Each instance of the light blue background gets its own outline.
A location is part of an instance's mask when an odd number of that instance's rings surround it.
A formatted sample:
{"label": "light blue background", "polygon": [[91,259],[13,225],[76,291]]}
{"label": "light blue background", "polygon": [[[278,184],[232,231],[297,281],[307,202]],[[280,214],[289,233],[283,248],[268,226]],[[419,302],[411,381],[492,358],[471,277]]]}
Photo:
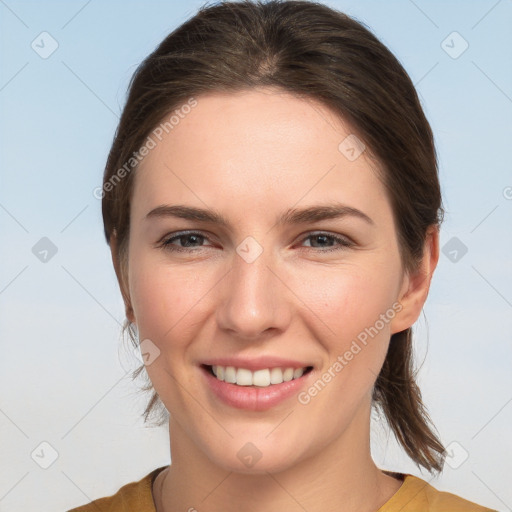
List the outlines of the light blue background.
{"label": "light blue background", "polygon": [[[175,27],[187,19],[203,2],[191,1],[0,1],[1,62],[0,66],[1,154],[0,223],[2,231],[0,278],[0,390],[0,511],[37,510],[41,512],[63,510],[109,494],[170,460],[166,428],[145,429],[139,416],[146,401],[126,375],[135,360],[126,355],[119,336],[124,313],[102,228],[99,202],[92,192],[100,184],[105,161],[124,100],[127,84],[138,63]],[[327,2],[366,23],[399,58],[416,83],[436,137],[447,216],[442,232],[442,245],[456,236],[469,250],[457,263],[442,254],[425,311],[428,322],[420,321],[417,330],[418,360],[425,360],[419,375],[424,397],[445,445],[456,441],[453,467],[466,450],[468,457],[456,470],[449,466],[433,484],[499,510],[512,510],[512,443],[510,433],[512,414],[512,234],[512,129],[512,1],[341,1]],[[375,425],[374,454],[381,467],[411,472],[426,478],[403,456],[389,436]],[[30,46],[43,30],[51,34],[60,46],[48,59],[42,59]],[[48,469],[42,469],[30,455],[45,440],[60,455]],[[31,249],[43,236],[52,240],[59,252],[45,264],[36,258]],[[440,45],[455,30],[470,46],[455,60]],[[453,43],[452,53],[462,48],[463,41],[452,35]]]}

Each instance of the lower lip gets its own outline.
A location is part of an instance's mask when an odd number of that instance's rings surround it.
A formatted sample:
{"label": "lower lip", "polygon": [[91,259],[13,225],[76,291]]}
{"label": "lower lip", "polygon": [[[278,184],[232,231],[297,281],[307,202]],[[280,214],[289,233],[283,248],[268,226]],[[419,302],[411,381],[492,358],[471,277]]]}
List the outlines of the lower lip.
{"label": "lower lip", "polygon": [[313,373],[311,371],[299,378],[279,384],[271,385],[267,387],[247,386],[239,386],[235,384],[225,382],[218,379],[210,373],[209,369],[202,367],[201,369],[206,379],[208,386],[219,399],[226,404],[236,408],[254,411],[265,411],[277,405],[292,396],[296,395],[305,384],[307,379]]}

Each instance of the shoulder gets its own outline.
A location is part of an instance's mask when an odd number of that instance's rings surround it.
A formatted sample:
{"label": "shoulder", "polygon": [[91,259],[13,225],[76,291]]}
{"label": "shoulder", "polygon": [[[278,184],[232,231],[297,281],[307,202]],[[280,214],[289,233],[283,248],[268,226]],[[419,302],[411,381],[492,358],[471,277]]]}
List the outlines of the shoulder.
{"label": "shoulder", "polygon": [[438,490],[427,482],[413,475],[406,475],[403,484],[395,494],[384,506],[379,509],[379,512],[396,512],[397,509],[403,512],[497,512],[490,509],[469,501],[451,493]]}
{"label": "shoulder", "polygon": [[166,466],[155,469],[138,481],[127,484],[122,487],[113,495],[95,500],[85,505],[69,510],[68,512],[125,512],[132,511],[135,506],[138,512],[156,512],[153,500],[152,485],[154,479]]}

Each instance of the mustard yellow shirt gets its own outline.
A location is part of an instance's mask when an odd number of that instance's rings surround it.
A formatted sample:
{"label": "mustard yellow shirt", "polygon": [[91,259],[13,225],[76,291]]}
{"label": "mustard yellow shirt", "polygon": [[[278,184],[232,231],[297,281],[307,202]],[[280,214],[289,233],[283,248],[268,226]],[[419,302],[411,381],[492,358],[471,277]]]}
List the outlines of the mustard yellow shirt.
{"label": "mustard yellow shirt", "polygon": [[[496,512],[450,493],[438,491],[424,480],[409,474],[405,474],[403,483],[399,489],[377,512]],[[168,466],[164,466],[156,469],[137,482],[130,483],[124,486],[114,495],[96,500],[88,504],[73,509],[67,512],[156,512],[152,492],[152,484],[158,473]]]}

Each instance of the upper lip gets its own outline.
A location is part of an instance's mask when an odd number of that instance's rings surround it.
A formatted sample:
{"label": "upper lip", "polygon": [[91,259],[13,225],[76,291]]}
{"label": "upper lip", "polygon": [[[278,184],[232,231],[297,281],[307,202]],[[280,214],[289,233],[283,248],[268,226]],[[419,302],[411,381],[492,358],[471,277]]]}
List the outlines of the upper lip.
{"label": "upper lip", "polygon": [[254,371],[270,368],[306,368],[314,365],[294,360],[285,358],[270,356],[261,356],[259,357],[248,358],[232,357],[212,358],[202,362],[203,365],[210,366],[231,366],[237,368],[242,368]]}

